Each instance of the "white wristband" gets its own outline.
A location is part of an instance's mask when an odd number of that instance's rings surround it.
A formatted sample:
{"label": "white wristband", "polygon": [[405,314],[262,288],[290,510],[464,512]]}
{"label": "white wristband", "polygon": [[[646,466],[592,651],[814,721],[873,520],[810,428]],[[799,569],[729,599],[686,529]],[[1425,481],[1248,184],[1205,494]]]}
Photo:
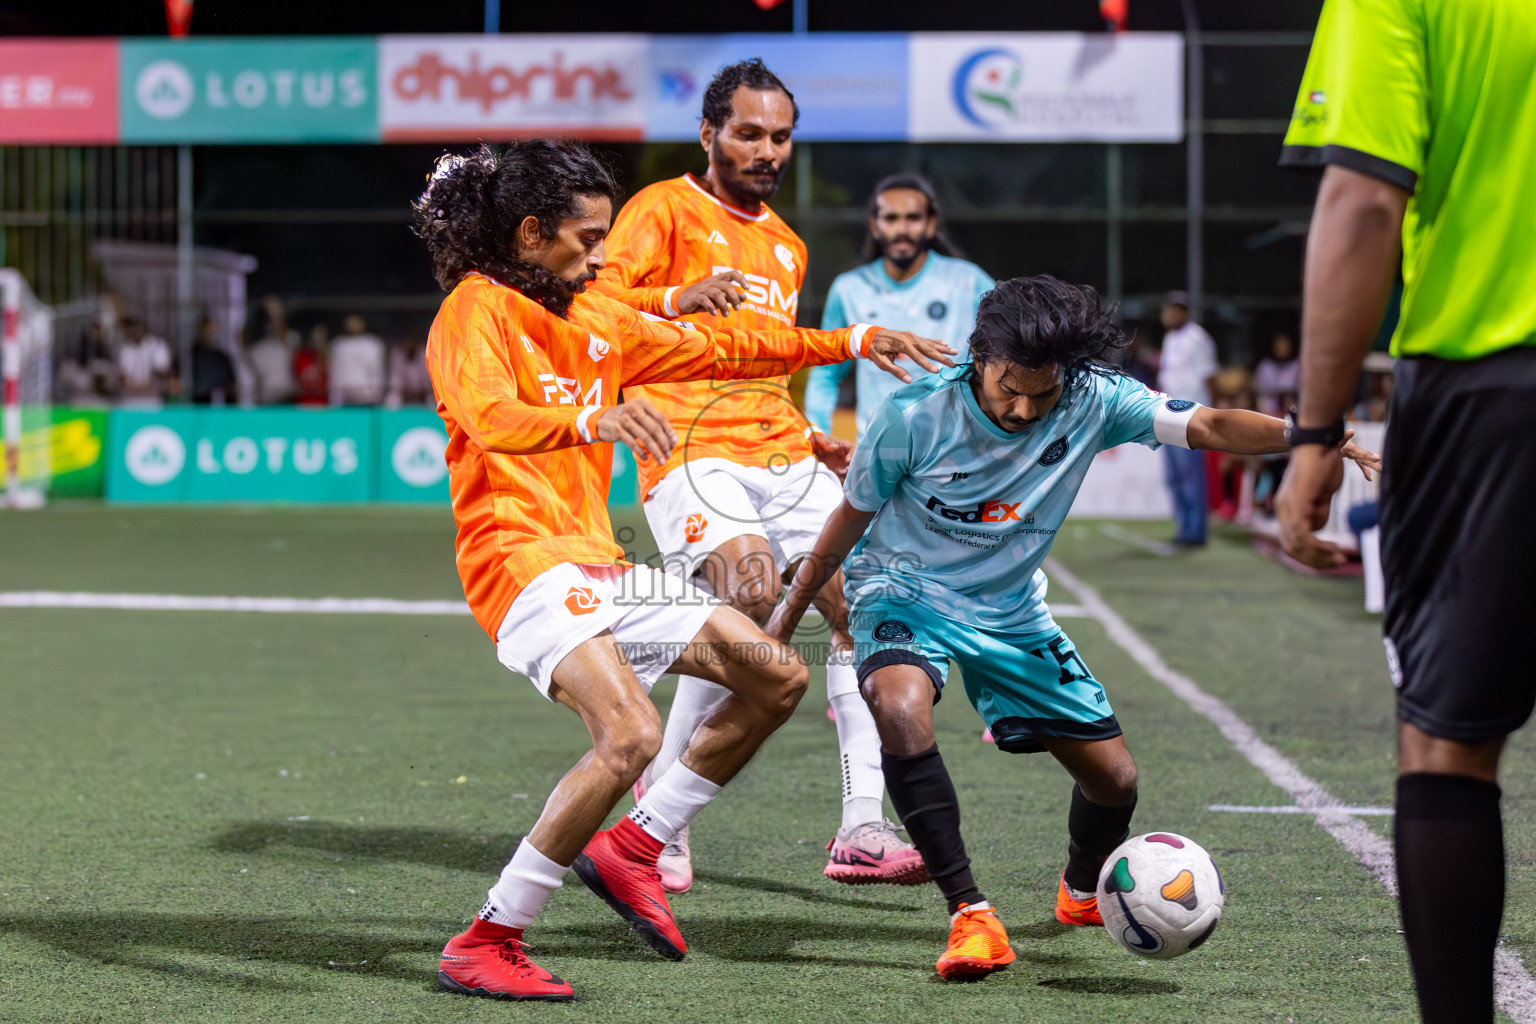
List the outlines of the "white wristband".
{"label": "white wristband", "polygon": [[871,331],[876,329],[873,324],[852,324],[849,340],[850,354],[852,358],[864,358],[866,354],[863,350],[865,336]]}
{"label": "white wristband", "polygon": [[593,444],[596,438],[589,428],[589,421],[594,414],[601,414],[605,408],[601,406],[586,406],[575,420],[576,428],[584,443]]}
{"label": "white wristband", "polygon": [[673,304],[673,296],[678,291],[680,286],[673,286],[666,289],[663,296],[663,305],[664,311],[669,318],[674,318],[680,315],[678,311]]}
{"label": "white wristband", "polygon": [[1186,449],[1192,449],[1187,437],[1189,421],[1202,406],[1198,403],[1183,399],[1163,398],[1154,413],[1153,424],[1155,439],[1162,444],[1167,444]]}

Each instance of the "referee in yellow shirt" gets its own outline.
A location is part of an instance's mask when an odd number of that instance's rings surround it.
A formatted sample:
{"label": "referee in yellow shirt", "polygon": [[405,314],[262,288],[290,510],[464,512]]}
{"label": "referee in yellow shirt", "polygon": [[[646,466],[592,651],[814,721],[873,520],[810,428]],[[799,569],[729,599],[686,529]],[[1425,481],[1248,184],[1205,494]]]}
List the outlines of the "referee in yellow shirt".
{"label": "referee in yellow shirt", "polygon": [[1336,445],[1400,258],[1405,290],[1392,350],[1399,358],[1384,455],[1382,522],[1386,585],[1385,648],[1400,721],[1395,841],[1404,930],[1424,1021],[1492,1021],[1495,949],[1503,910],[1505,868],[1497,768],[1507,735],[1527,722],[1536,701],[1536,631],[1530,587],[1536,576],[1536,208],[1536,3],[1531,0],[1326,0],[1282,155],[1284,164],[1324,168],[1308,242],[1304,287],[1300,402],[1292,420],[1293,457],[1277,503],[1286,551],[1315,566],[1334,564],[1343,556],[1312,535],[1324,522],[1343,467]]}

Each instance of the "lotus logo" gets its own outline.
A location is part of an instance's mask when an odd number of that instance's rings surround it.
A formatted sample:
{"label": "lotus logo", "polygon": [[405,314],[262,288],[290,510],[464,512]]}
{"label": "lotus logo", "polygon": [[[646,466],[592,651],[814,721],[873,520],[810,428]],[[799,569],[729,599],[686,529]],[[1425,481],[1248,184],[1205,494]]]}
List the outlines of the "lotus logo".
{"label": "lotus logo", "polygon": [[179,475],[186,461],[186,447],[180,436],[168,427],[151,424],[140,429],[129,438],[124,451],[124,463],[129,474],[137,481],[148,486],[157,486],[169,483]]}
{"label": "lotus logo", "polygon": [[409,486],[420,488],[430,487],[441,481],[448,471],[444,455],[448,440],[443,431],[430,427],[415,427],[403,432],[394,444],[391,453],[391,465],[398,477]]}
{"label": "lotus logo", "polygon": [[957,69],[953,83],[953,97],[956,107],[967,120],[982,128],[989,128],[1003,121],[1017,120],[1020,114],[1017,101],[1024,77],[1024,66],[1021,58],[1006,49],[990,48],[978,51],[963,60]]}
{"label": "lotus logo", "polygon": [[685,528],[685,540],[689,543],[697,543],[702,541],[708,525],[706,517],[702,514],[692,514],[687,517]]}
{"label": "lotus logo", "polygon": [[601,603],[600,599],[590,587],[573,586],[569,591],[565,600],[565,606],[572,615],[585,615],[597,610]]}
{"label": "lotus logo", "polygon": [[188,110],[196,95],[191,74],[184,65],[172,60],[162,60],[151,63],[142,69],[135,84],[135,96],[142,110],[152,117],[164,120],[177,118]]}

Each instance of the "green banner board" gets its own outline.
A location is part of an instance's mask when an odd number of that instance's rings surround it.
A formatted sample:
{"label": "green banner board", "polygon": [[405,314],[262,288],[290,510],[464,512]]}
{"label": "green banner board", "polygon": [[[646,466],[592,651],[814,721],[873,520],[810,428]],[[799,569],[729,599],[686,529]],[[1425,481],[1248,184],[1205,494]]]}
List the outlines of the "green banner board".
{"label": "green banner board", "polygon": [[106,491],[108,500],[132,502],[217,502],[272,501],[341,503],[373,500],[377,496],[376,413],[371,410],[306,411],[287,408],[247,410],[182,408],[159,411],[118,411],[113,414]]}
{"label": "green banner board", "polygon": [[50,469],[49,495],[54,498],[80,498],[101,497],[103,493],[108,410],[100,408],[52,407],[51,424],[47,429],[47,446]]}
{"label": "green banner board", "polygon": [[334,39],[279,38],[160,41],[123,40],[120,60],[121,140],[125,143],[176,142],[248,143],[316,141],[379,142],[376,87],[377,47],[375,39],[341,37]]}
{"label": "green banner board", "polygon": [[427,502],[447,505],[450,499],[447,469],[444,453],[449,440],[439,417],[429,408],[377,412],[379,465],[379,500],[394,502]]}

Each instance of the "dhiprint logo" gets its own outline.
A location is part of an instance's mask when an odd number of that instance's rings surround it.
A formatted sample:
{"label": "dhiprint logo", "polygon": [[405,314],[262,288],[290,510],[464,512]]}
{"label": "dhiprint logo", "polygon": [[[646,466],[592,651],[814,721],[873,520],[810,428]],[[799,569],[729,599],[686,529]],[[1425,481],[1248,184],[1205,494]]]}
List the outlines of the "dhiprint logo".
{"label": "dhiprint logo", "polygon": [[158,486],[171,482],[179,475],[186,461],[186,447],[179,434],[165,426],[151,425],[140,428],[127,442],[124,453],[124,461],[129,474],[137,481],[148,486]]}
{"label": "dhiprint logo", "polygon": [[708,519],[702,514],[692,514],[687,517],[685,525],[685,540],[689,543],[697,543],[703,540],[704,534],[708,526]]}
{"label": "dhiprint logo", "polygon": [[584,615],[595,611],[601,605],[601,600],[590,587],[574,586],[569,591],[564,603],[569,612],[573,615]]}
{"label": "dhiprint logo", "polygon": [[152,117],[165,120],[181,117],[191,106],[195,97],[195,88],[192,77],[187,68],[177,61],[161,60],[147,65],[140,73],[135,84],[135,96],[141,108]]}
{"label": "dhiprint logo", "polygon": [[497,104],[510,100],[528,100],[543,96],[555,102],[597,101],[607,99],[626,102],[634,97],[621,70],[612,64],[566,63],[565,53],[556,48],[547,60],[535,60],[519,67],[506,60],[481,65],[482,53],[472,49],[462,65],[441,51],[421,51],[415,63],[399,68],[391,78],[392,93],[404,101],[442,101],[449,92],[461,100],[473,101],[488,115]]}

